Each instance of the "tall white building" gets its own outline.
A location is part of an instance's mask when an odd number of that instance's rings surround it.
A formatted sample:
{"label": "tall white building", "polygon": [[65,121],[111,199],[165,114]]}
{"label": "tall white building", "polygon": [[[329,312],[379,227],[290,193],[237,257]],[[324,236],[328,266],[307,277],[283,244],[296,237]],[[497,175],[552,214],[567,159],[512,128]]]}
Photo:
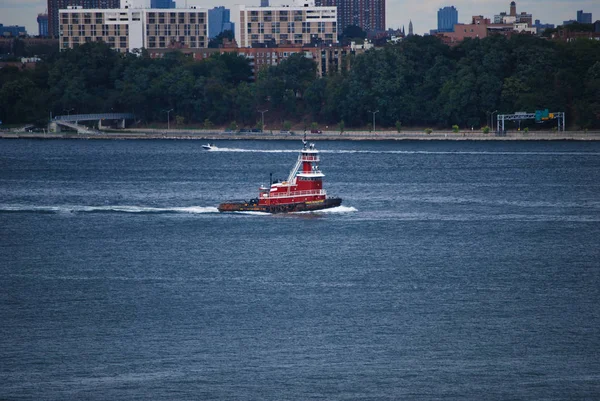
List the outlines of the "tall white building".
{"label": "tall white building", "polygon": [[208,46],[208,13],[206,9],[193,8],[185,9],[158,9],[142,8],[148,0],[122,0],[120,9],[83,9],[79,7],[73,7],[59,11],[60,45],[61,50],[74,47],[88,42],[103,41],[119,52],[131,52],[140,48],[155,49],[174,47],[191,48],[204,48]]}
{"label": "tall white building", "polygon": [[287,5],[259,7],[240,5],[233,9],[231,18],[235,25],[235,38],[239,47],[252,47],[257,44],[296,45],[301,45],[313,42],[332,43],[337,43],[337,7],[322,7],[314,5],[314,0],[308,0]]}

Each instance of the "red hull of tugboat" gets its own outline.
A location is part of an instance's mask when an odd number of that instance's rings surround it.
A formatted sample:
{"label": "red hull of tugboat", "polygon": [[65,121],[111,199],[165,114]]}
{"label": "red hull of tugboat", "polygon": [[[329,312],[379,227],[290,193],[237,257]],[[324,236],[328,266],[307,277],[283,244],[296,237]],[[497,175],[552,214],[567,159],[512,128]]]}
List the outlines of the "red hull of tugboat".
{"label": "red hull of tugboat", "polygon": [[254,212],[277,213],[283,213],[307,211],[313,211],[331,208],[340,206],[342,202],[342,198],[326,198],[328,199],[317,201],[292,203],[290,204],[263,205],[250,201],[233,201],[221,203],[218,207],[219,212],[246,212],[250,211]]}
{"label": "red hull of tugboat", "polygon": [[286,180],[281,182],[271,182],[269,187],[263,186],[259,187],[259,194],[257,198],[246,201],[228,201],[220,204],[217,209],[221,212],[253,212],[282,213],[319,210],[341,206],[342,198],[328,197],[326,192],[323,188],[322,181],[324,175],[317,165],[320,160],[319,153],[313,144],[308,145],[306,141],[302,141],[304,146],[295,165]]}

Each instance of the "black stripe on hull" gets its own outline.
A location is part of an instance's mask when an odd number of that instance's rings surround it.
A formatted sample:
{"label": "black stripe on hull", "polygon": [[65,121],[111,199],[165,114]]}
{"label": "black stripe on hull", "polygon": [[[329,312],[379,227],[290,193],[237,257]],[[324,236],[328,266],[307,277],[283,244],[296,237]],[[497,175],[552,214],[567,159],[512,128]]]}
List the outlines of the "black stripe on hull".
{"label": "black stripe on hull", "polygon": [[320,202],[303,202],[290,204],[270,205],[271,206],[242,203],[240,202],[226,202],[219,205],[218,210],[221,212],[227,212],[250,211],[272,213],[285,213],[305,211],[313,211],[336,207],[341,205],[343,199],[339,198],[328,198]]}

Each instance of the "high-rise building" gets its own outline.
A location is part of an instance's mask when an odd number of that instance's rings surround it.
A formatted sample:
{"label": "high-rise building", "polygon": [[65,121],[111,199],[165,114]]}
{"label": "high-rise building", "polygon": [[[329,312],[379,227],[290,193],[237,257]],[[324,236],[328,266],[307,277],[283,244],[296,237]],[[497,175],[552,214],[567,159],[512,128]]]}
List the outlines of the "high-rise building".
{"label": "high-rise building", "polygon": [[287,44],[300,45],[319,42],[327,44],[337,43],[337,7],[316,7],[312,1],[307,0],[303,3],[289,6],[282,6],[260,7],[240,5],[234,9],[233,16],[235,38],[239,47],[250,47],[274,44],[274,45]]}
{"label": "high-rise building", "polygon": [[151,8],[158,8],[165,9],[175,8],[175,2],[172,0],[151,0]]}
{"label": "high-rise building", "polygon": [[556,25],[552,24],[544,24],[539,20],[535,20],[535,24],[532,25],[536,30],[538,34],[542,33],[544,30],[549,29],[554,29]]}
{"label": "high-rise building", "polygon": [[437,27],[437,32],[453,32],[455,24],[458,24],[458,10],[453,6],[448,7],[440,8],[437,15],[438,20]]}
{"label": "high-rise building", "polygon": [[408,36],[412,36],[414,34],[413,30],[413,26],[412,21],[411,19],[409,22],[409,31]]}
{"label": "high-rise building", "polygon": [[386,13],[385,0],[316,0],[315,3],[318,6],[333,6],[337,7],[338,21],[338,31],[341,32],[347,27],[351,25],[359,26],[363,30],[368,33],[373,32],[381,32],[385,31],[385,15]]}
{"label": "high-rise building", "polygon": [[101,9],[120,8],[120,0],[48,0],[48,26],[49,36],[56,37],[60,37],[59,26],[59,10],[66,9],[70,6],[79,6],[88,9],[94,8],[95,9]]}
{"label": "high-rise building", "polygon": [[264,7],[269,7],[269,0],[261,0],[260,4],[262,4],[259,6]]}
{"label": "high-rise building", "polygon": [[208,35],[210,39],[214,38],[224,31],[227,30],[233,30],[233,26],[230,19],[230,10],[223,6],[219,6],[221,7],[216,7],[208,11],[208,18],[209,24],[208,31]]}
{"label": "high-rise building", "polygon": [[39,36],[46,37],[48,36],[48,15],[46,14],[38,14],[37,20],[38,24]]}
{"label": "high-rise building", "polygon": [[22,26],[5,26],[2,24],[0,24],[0,36],[6,36],[6,35],[14,37],[25,36],[27,35],[26,28]]}
{"label": "high-rise building", "polygon": [[578,12],[577,10],[577,22],[580,23],[584,23],[591,24],[592,22],[592,13],[584,13],[583,10],[579,10]]}
{"label": "high-rise building", "polygon": [[112,48],[120,52],[130,52],[136,49],[144,48],[149,50],[177,48],[199,49],[208,47],[207,28],[207,10],[198,8],[180,9],[166,12],[162,9],[132,8],[111,10],[71,8],[59,11],[60,27],[60,49],[73,48],[84,43],[101,41],[106,43]]}

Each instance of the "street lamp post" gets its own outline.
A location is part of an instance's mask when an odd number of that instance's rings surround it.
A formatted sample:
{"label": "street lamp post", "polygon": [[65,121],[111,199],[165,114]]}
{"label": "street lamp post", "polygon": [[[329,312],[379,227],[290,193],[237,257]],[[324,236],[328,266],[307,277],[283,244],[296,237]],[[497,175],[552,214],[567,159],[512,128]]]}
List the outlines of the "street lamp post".
{"label": "street lamp post", "polygon": [[268,112],[268,110],[258,110],[259,113],[261,113],[261,133],[264,132],[264,113]]}
{"label": "street lamp post", "polygon": [[379,112],[379,110],[374,111],[370,111],[370,110],[367,112],[372,113],[373,117],[372,115],[372,131],[375,132],[375,114]]}
{"label": "street lamp post", "polygon": [[68,109],[64,109],[64,111],[68,113],[68,116],[70,116],[70,112],[74,110],[74,108],[70,108]]}
{"label": "street lamp post", "polygon": [[175,109],[170,109],[168,110],[162,110],[162,111],[167,113],[167,120],[168,128],[166,129],[170,130],[170,112],[171,112]]}

